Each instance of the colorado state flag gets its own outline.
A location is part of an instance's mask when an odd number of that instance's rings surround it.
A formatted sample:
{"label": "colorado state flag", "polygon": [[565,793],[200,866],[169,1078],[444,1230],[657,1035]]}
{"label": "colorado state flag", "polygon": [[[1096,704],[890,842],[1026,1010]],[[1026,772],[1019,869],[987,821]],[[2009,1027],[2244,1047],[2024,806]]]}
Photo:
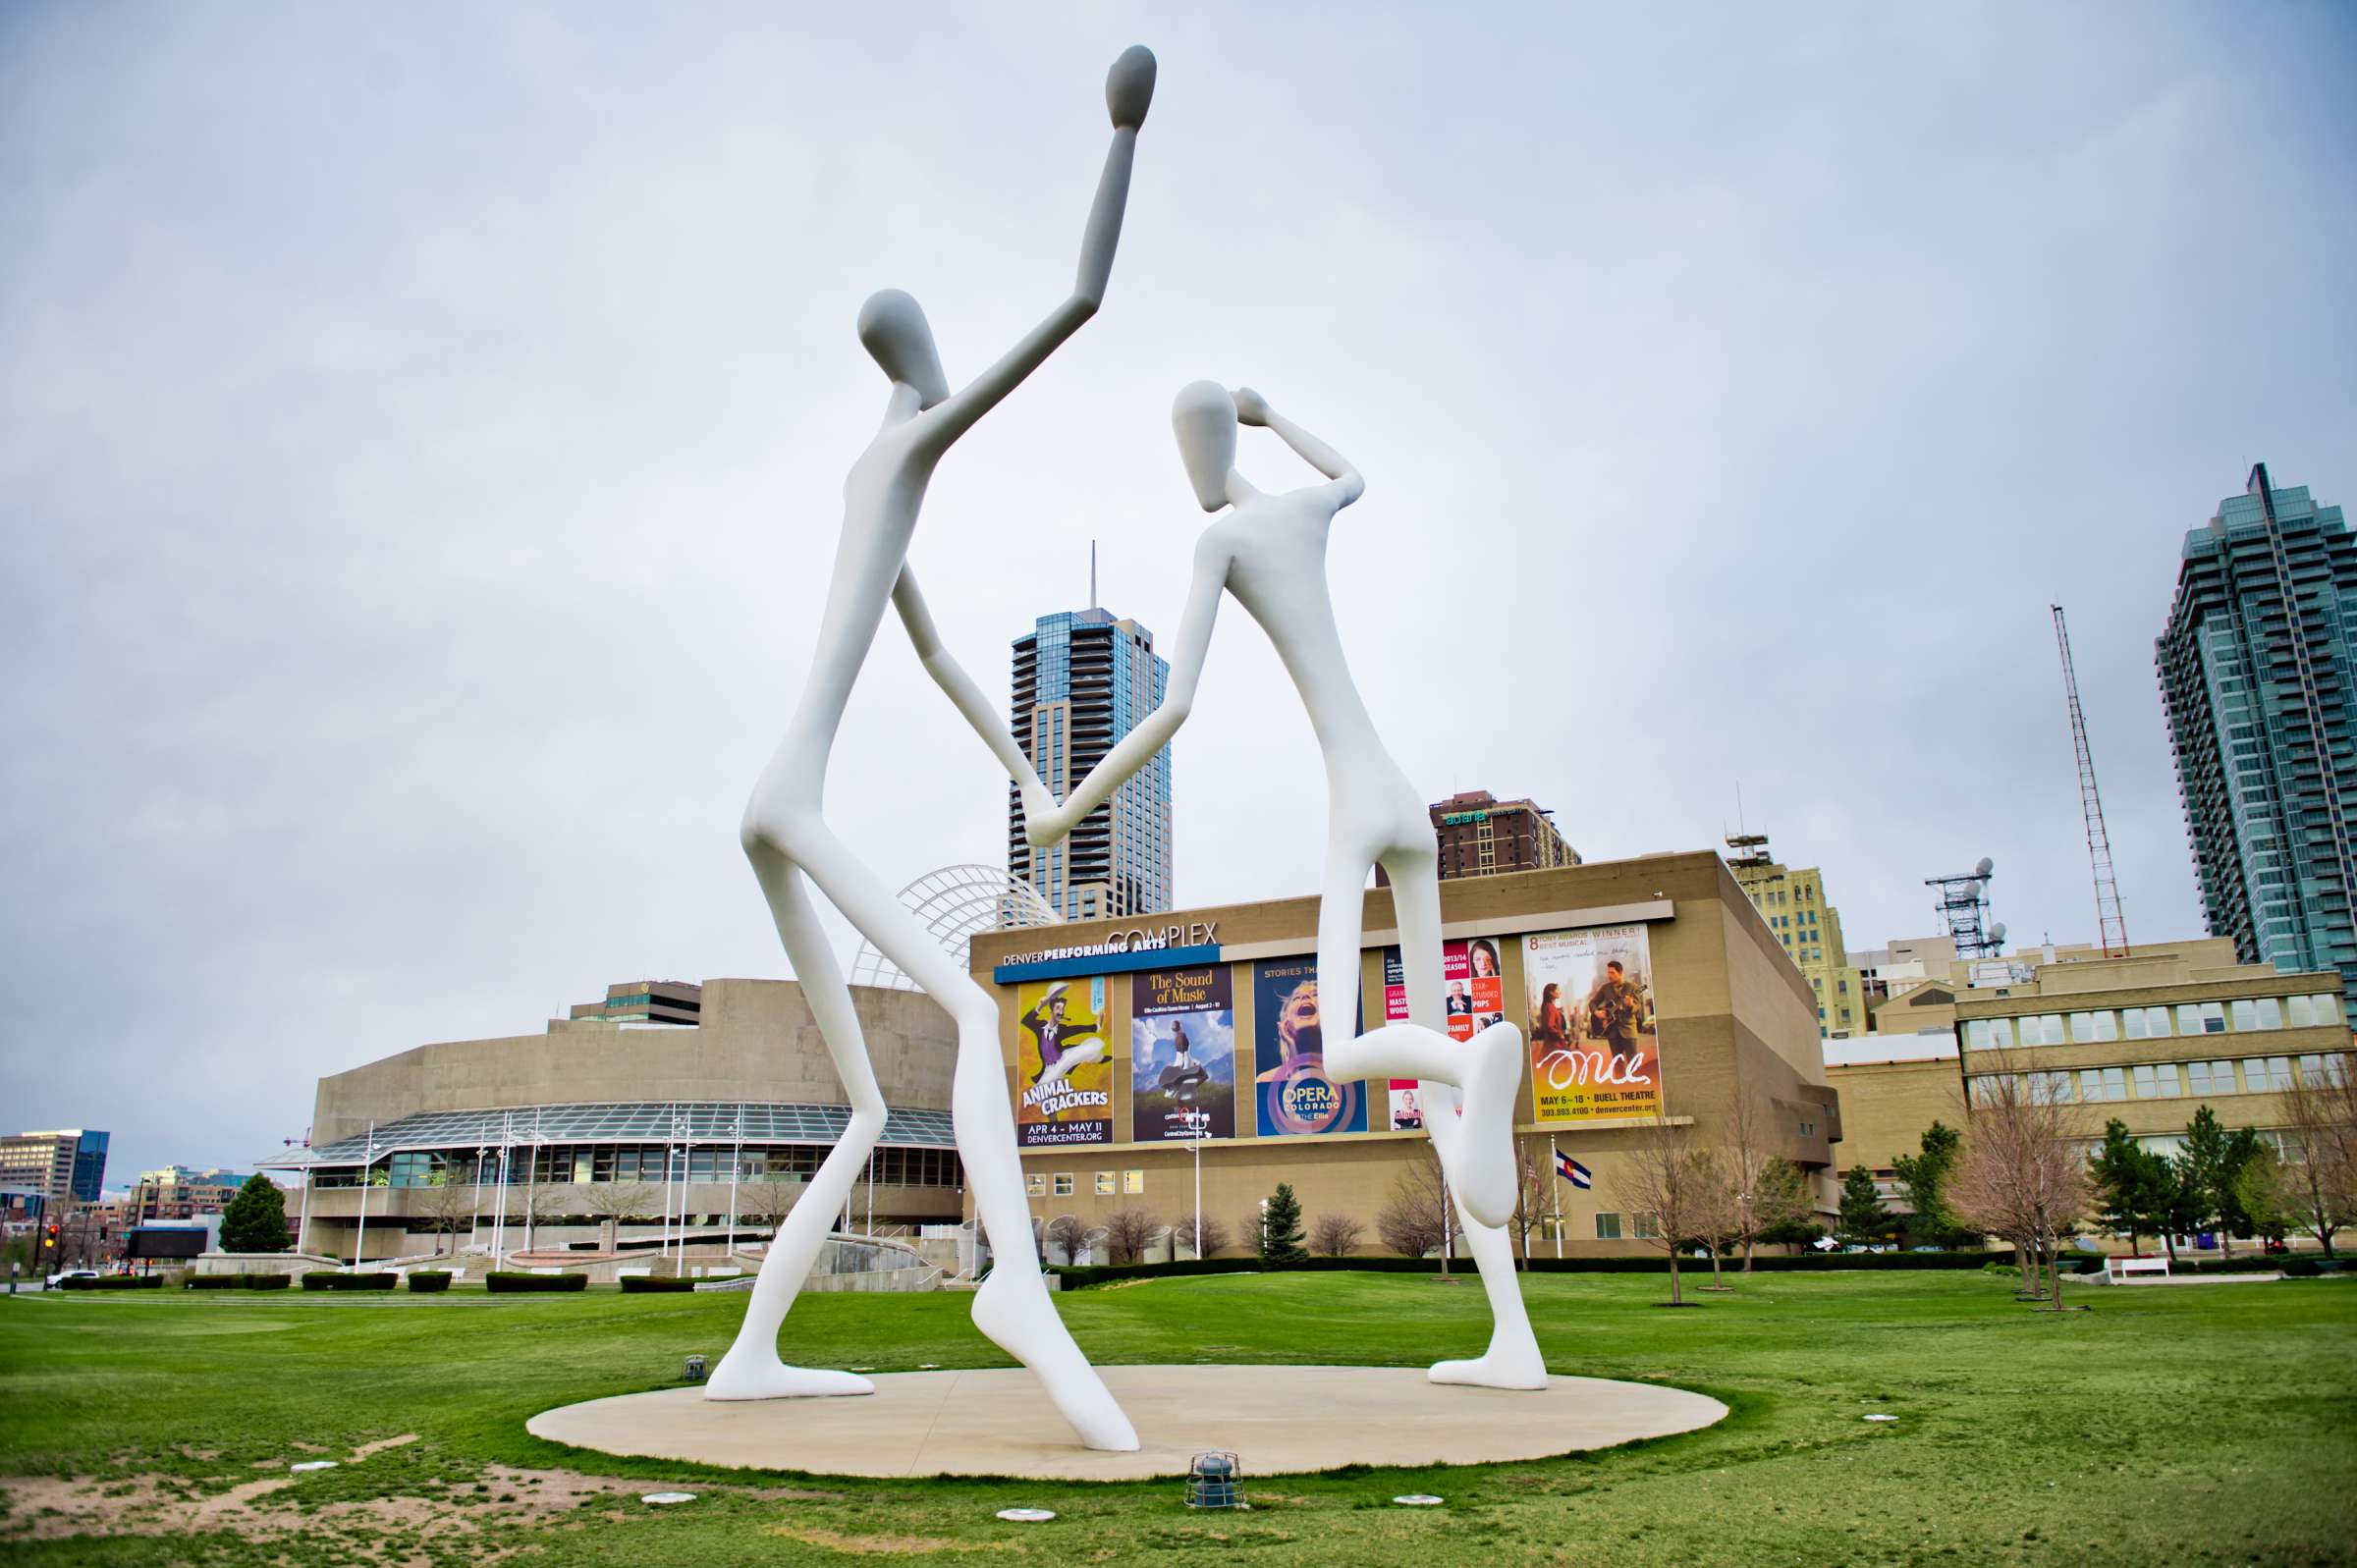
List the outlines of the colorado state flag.
{"label": "colorado state flag", "polygon": [[1557,1151],[1556,1158],[1559,1175],[1568,1180],[1576,1187],[1583,1190],[1591,1189],[1592,1183],[1592,1172],[1583,1164],[1566,1153]]}

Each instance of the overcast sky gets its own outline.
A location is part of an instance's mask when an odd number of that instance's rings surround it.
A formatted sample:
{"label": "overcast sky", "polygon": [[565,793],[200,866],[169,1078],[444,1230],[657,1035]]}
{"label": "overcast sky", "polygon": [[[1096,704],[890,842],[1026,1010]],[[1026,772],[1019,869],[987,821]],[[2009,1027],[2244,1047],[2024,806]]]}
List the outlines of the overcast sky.
{"label": "overcast sky", "polygon": [[[786,973],[734,829],[806,667],[849,466],[880,416],[884,385],[851,331],[869,290],[914,292],[962,381],[1065,296],[1108,134],[1101,79],[1122,45],[1149,42],[1162,70],[1106,309],[953,453],[934,483],[911,555],[948,638],[991,692],[1007,691],[1007,646],[1039,614],[1082,605],[1095,537],[1106,607],[1171,633],[1199,526],[1168,431],[1172,393],[1198,376],[1251,384],[1359,463],[1369,488],[1332,535],[1345,639],[1380,724],[1421,787],[1537,796],[1589,858],[1713,847],[1742,810],[1789,863],[1821,865],[1855,946],[1935,929],[1923,877],[1996,858],[1995,911],[2020,939],[2088,940],[2093,904],[2048,603],[2066,604],[2133,939],[2202,930],[2151,662],[2182,539],[2259,461],[2329,502],[2357,503],[2356,26],[2344,7],[1430,7],[13,6],[0,11],[0,1122],[111,1128],[113,1185],[154,1164],[246,1162],[305,1130],[316,1077],[426,1041],[531,1030],[617,979]],[[1324,827],[1316,751],[1266,641],[1232,614],[1176,758],[1178,892],[1187,905],[1312,892]],[[947,861],[1004,862],[1003,797],[992,764],[886,626],[835,755],[831,816],[894,887]],[[1256,432],[1244,466],[1263,485],[1307,473]]]}

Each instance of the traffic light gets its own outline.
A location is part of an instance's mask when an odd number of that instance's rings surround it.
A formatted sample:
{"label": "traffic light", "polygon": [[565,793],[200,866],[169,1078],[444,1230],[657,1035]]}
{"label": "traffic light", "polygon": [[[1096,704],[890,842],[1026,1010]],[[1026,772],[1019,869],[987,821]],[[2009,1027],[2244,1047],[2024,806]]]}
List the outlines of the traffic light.
{"label": "traffic light", "polygon": [[58,1244],[59,1232],[58,1222],[50,1221],[45,1228],[43,1239],[43,1245],[45,1250],[56,1248]]}

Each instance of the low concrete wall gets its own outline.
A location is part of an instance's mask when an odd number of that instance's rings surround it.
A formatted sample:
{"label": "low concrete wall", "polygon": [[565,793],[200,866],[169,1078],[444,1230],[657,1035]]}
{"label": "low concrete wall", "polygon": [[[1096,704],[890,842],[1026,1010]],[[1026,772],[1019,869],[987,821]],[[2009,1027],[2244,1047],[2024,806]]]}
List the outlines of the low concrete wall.
{"label": "low concrete wall", "polygon": [[342,1270],[346,1265],[336,1259],[298,1253],[259,1254],[237,1254],[207,1251],[193,1260],[194,1272],[206,1275],[248,1273],[299,1275],[306,1271]]}

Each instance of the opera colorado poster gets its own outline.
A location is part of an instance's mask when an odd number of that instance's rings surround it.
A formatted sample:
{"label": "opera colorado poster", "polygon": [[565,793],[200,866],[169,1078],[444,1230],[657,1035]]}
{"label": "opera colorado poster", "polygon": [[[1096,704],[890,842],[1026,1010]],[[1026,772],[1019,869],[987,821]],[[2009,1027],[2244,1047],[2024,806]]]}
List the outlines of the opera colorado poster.
{"label": "opera colorado poster", "polygon": [[1017,1124],[1019,1145],[1025,1149],[1112,1143],[1111,1048],[1105,1034],[1106,979],[1100,976],[1026,984],[1018,987]]}
{"label": "opera colorado poster", "polygon": [[1647,927],[1636,925],[1589,928],[1528,935],[1524,939],[1523,984],[1527,994],[1535,1121],[1545,1124],[1592,1124],[1653,1117],[1662,1113],[1662,1077]]}
{"label": "opera colorado poster", "polygon": [[1226,963],[1144,973],[1132,977],[1130,1013],[1132,1139],[1138,1143],[1234,1137],[1235,1075],[1232,970]]}
{"label": "opera colorado poster", "polygon": [[1326,1075],[1323,1063],[1323,1035],[1314,957],[1256,962],[1252,968],[1258,1132],[1263,1137],[1366,1131],[1367,1119],[1364,1086],[1357,1081],[1336,1082]]}

